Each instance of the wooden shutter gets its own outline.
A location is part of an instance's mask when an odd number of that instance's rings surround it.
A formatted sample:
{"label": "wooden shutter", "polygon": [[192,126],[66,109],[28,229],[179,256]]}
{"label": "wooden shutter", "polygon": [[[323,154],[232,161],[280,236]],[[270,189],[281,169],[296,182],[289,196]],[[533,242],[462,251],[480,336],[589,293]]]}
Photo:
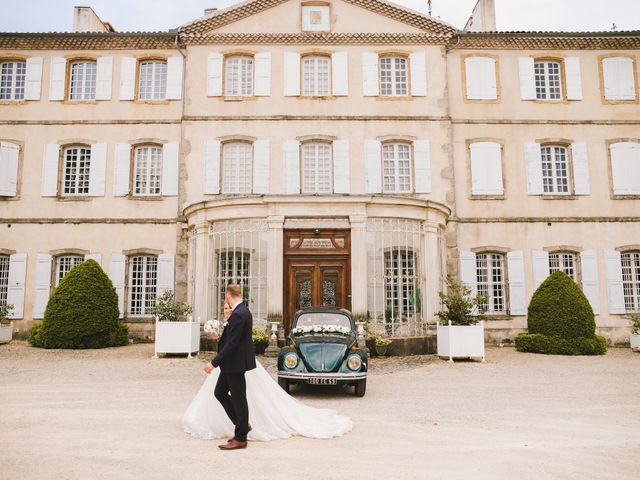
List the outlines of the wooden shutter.
{"label": "wooden shutter", "polygon": [[166,98],[170,100],[178,100],[182,98],[184,58],[180,55],[168,57],[167,62],[166,95]]}
{"label": "wooden shutter", "polygon": [[89,253],[84,256],[84,261],[90,260],[94,260],[95,261],[101,266],[101,261],[102,257],[100,253]]}
{"label": "wooden shutter", "polygon": [[581,267],[582,290],[589,301],[594,312],[594,314],[600,314],[599,285],[599,281],[596,251],[594,250],[586,250],[580,253]]}
{"label": "wooden shutter", "polygon": [[534,292],[544,281],[549,275],[550,271],[549,258],[549,254],[547,251],[534,250],[532,253],[533,268],[534,286]]}
{"label": "wooden shutter", "polygon": [[51,60],[50,83],[49,100],[54,101],[60,101],[64,100],[66,67],[66,60],[62,57],[52,57]]}
{"label": "wooden shutter", "polygon": [[640,142],[620,142],[610,145],[613,188],[615,195],[635,195],[640,194]]}
{"label": "wooden shutter", "polygon": [[166,253],[158,255],[158,265],[156,295],[158,296],[168,290],[174,291],[174,253]]}
{"label": "wooden shutter", "polygon": [[414,148],[414,166],[415,188],[415,193],[431,193],[431,179],[430,156],[430,145],[429,140],[424,139],[414,140],[413,146]]}
{"label": "wooden shutter", "polygon": [[535,100],[536,98],[535,73],[534,66],[534,59],[530,57],[519,57],[519,64],[520,90],[522,100]]}
{"label": "wooden shutter", "polygon": [[284,178],[284,190],[286,194],[300,194],[300,153],[299,142],[296,140],[285,140],[283,144],[283,156]]}
{"label": "wooden shutter", "polygon": [[610,57],[602,60],[605,99],[610,100],[636,100],[636,91],[634,69],[634,60],[628,57]]}
{"label": "wooden shutter", "polygon": [[346,194],[350,194],[350,149],[349,140],[345,139],[341,139],[333,141],[333,157],[334,193]]}
{"label": "wooden shutter", "polygon": [[127,196],[130,192],[130,181],[129,183],[131,164],[131,145],[127,143],[120,143],[116,144],[113,193],[114,196]]}
{"label": "wooden shutter", "polygon": [[11,254],[9,260],[9,266],[7,290],[7,304],[13,305],[14,308],[10,318],[15,319],[21,319],[24,315],[24,301],[27,255],[26,253]]}
{"label": "wooden shutter", "polygon": [[572,155],[574,179],[574,190],[576,195],[590,195],[589,167],[586,142],[576,142],[571,145],[572,151]]}
{"label": "wooden shutter", "polygon": [[580,61],[579,57],[567,57],[564,61],[566,77],[567,97],[568,100],[582,100],[583,98],[582,90],[581,71]]}
{"label": "wooden shutter", "polygon": [[41,96],[41,85],[42,77],[43,57],[31,57],[26,60],[25,90],[25,100],[40,100]]}
{"label": "wooden shutter", "polygon": [[508,272],[509,284],[509,309],[510,315],[526,315],[526,306],[525,285],[524,268],[523,251],[513,251],[507,253]]}
{"label": "wooden shutter", "polygon": [[46,144],[44,148],[42,173],[41,196],[57,196],[58,176],[58,167],[60,148],[58,144]]}
{"label": "wooden shutter", "polygon": [[284,52],[284,96],[300,96],[300,54],[296,52]]}
{"label": "wooden shutter", "polygon": [[106,161],[107,155],[107,144],[103,143],[91,145],[90,175],[89,180],[89,196],[105,196],[105,191]]}
{"label": "wooden shutter", "polygon": [[120,100],[134,100],[135,90],[135,85],[137,61],[134,57],[122,57],[121,62],[120,76],[119,95]]}
{"label": "wooden shutter", "polygon": [[270,141],[265,139],[256,140],[253,145],[253,194],[269,194],[270,178]]}
{"label": "wooden shutter", "polygon": [[45,310],[48,302],[51,285],[51,280],[52,272],[51,268],[52,262],[52,256],[48,254],[38,254],[37,258],[35,284],[35,291],[33,307],[33,319],[40,319],[44,318]]}
{"label": "wooden shutter", "polygon": [[331,68],[332,74],[332,96],[348,96],[348,54],[345,50],[340,52],[336,52],[332,54]]}
{"label": "wooden shutter", "polygon": [[178,194],[179,157],[179,142],[171,142],[163,145],[162,174],[162,196],[177,196]]}
{"label": "wooden shutter", "polygon": [[255,96],[271,96],[271,52],[262,52],[255,55],[255,76],[256,80],[254,92]]}
{"label": "wooden shutter", "polygon": [[365,140],[364,145],[364,154],[365,174],[366,192],[374,194],[382,192],[382,171],[381,148],[381,142],[376,140]]}
{"label": "wooden shutter", "polygon": [[470,146],[472,185],[472,195],[504,195],[503,183],[501,151],[501,145],[494,142],[474,142]]}
{"label": "wooden shutter", "polygon": [[220,163],[221,145],[220,141],[213,139],[205,141],[204,167],[203,184],[203,188],[204,194],[220,194]]}
{"label": "wooden shutter", "polygon": [[469,57],[465,59],[466,93],[467,99],[474,100],[493,100],[497,99],[497,87],[495,59],[488,57]]}
{"label": "wooden shutter", "polygon": [[9,142],[0,142],[0,196],[16,196],[17,192],[17,184],[20,146]]}
{"label": "wooden shutter", "polygon": [[411,91],[411,96],[427,96],[427,80],[426,57],[425,52],[415,52],[410,54],[410,69]]}
{"label": "wooden shutter", "polygon": [[118,297],[119,318],[123,318],[124,314],[124,308],[125,276],[126,257],[122,254],[113,253],[110,257],[109,272],[109,277],[111,280]]}
{"label": "wooden shutter", "polygon": [[527,185],[528,195],[539,195],[543,194],[543,181],[542,174],[541,151],[540,144],[533,142],[526,142],[524,148],[524,154],[526,167]]}
{"label": "wooden shutter", "polygon": [[470,288],[473,296],[477,295],[477,272],[476,255],[474,252],[460,251],[459,256],[460,282],[466,287]]}
{"label": "wooden shutter", "polygon": [[104,57],[98,57],[96,64],[96,85],[95,100],[110,100],[112,95],[112,82],[113,60],[113,56],[106,56]]}
{"label": "wooden shutter", "polygon": [[208,57],[207,78],[207,96],[222,96],[222,82],[223,60],[223,54],[215,52],[213,53],[209,53]]}
{"label": "wooden shutter", "polygon": [[363,92],[363,96],[379,96],[379,84],[378,55],[374,52],[363,52],[362,57]]}
{"label": "wooden shutter", "polygon": [[605,250],[605,271],[607,286],[608,308],[610,314],[621,314],[625,313],[625,308],[623,286],[622,268],[621,261],[621,253],[614,250]]}

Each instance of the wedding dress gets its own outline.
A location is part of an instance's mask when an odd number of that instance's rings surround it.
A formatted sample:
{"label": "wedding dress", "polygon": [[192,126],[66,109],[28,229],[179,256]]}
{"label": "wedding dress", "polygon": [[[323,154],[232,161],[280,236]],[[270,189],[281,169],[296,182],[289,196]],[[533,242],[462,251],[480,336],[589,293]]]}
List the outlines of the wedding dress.
{"label": "wedding dress", "polygon": [[[268,372],[257,361],[257,368],[245,373],[251,430],[247,439],[265,441],[287,438],[293,435],[324,439],[340,436],[350,431],[353,425],[350,419],[332,410],[309,407],[289,395],[276,383]],[[214,396],[214,390],[220,372],[217,367],[208,375],[199,391],[191,402],[182,419],[182,426],[185,431],[198,438],[208,439],[221,438],[231,438],[234,433],[234,427],[221,405]]]}

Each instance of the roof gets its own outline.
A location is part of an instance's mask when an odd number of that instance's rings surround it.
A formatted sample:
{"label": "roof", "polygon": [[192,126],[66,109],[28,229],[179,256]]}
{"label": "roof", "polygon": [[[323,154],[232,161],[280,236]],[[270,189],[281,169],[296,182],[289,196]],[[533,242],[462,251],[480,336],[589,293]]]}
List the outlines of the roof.
{"label": "roof", "polygon": [[29,50],[63,50],[86,49],[92,50],[111,49],[147,49],[174,48],[174,44],[177,33],[173,32],[105,32],[76,33],[62,32],[30,33],[20,33],[0,32],[0,49]]}
{"label": "roof", "polygon": [[512,49],[516,50],[547,49],[573,50],[582,49],[598,50],[603,49],[640,49],[640,31],[573,32],[563,31],[558,32],[546,31],[501,31],[499,32],[458,32],[458,37],[451,42],[450,49]]}

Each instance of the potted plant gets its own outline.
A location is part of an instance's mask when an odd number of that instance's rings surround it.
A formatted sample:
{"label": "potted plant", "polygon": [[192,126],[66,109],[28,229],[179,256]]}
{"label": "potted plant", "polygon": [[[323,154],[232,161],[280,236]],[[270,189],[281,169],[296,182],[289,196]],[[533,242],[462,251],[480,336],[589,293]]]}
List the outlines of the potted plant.
{"label": "potted plant", "polygon": [[374,341],[376,354],[379,356],[385,356],[387,352],[389,346],[393,341],[383,333],[379,331],[375,331],[372,336]]}
{"label": "potted plant", "polygon": [[449,362],[453,362],[453,357],[481,357],[483,362],[485,358],[484,337],[484,321],[487,317],[484,313],[485,298],[480,295],[473,296],[471,289],[456,282],[452,279],[447,278],[447,292],[438,292],[443,309],[435,314],[439,320],[437,324],[437,355],[443,357],[449,357]]}
{"label": "potted plant", "polygon": [[192,312],[192,307],[187,303],[175,300],[173,290],[167,290],[156,298],[156,304],[152,311],[156,318],[155,329],[155,356],[157,359],[158,353],[187,353],[190,358],[191,354],[199,351],[200,335],[200,326],[199,322],[194,322],[189,314]]}
{"label": "potted plant", "polygon": [[269,337],[267,334],[266,327],[261,325],[253,326],[252,333],[252,337],[254,348],[255,353],[260,355],[264,354],[265,350],[269,343]]}
{"label": "potted plant", "polygon": [[14,307],[10,304],[6,305],[0,305],[0,343],[9,343],[12,339],[13,328],[12,323],[9,318],[13,311]]}
{"label": "potted plant", "polygon": [[640,314],[633,314],[629,316],[632,323],[630,339],[630,345],[632,350],[636,351],[640,351]]}

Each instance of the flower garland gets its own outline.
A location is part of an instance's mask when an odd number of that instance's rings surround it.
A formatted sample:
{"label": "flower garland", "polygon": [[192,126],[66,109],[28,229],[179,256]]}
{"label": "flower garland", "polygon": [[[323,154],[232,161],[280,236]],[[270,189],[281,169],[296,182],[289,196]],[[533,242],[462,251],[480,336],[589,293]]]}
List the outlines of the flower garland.
{"label": "flower garland", "polygon": [[347,335],[351,335],[351,328],[347,327],[331,325],[315,325],[311,326],[296,327],[291,331],[296,335],[302,335],[312,333],[329,333]]}

